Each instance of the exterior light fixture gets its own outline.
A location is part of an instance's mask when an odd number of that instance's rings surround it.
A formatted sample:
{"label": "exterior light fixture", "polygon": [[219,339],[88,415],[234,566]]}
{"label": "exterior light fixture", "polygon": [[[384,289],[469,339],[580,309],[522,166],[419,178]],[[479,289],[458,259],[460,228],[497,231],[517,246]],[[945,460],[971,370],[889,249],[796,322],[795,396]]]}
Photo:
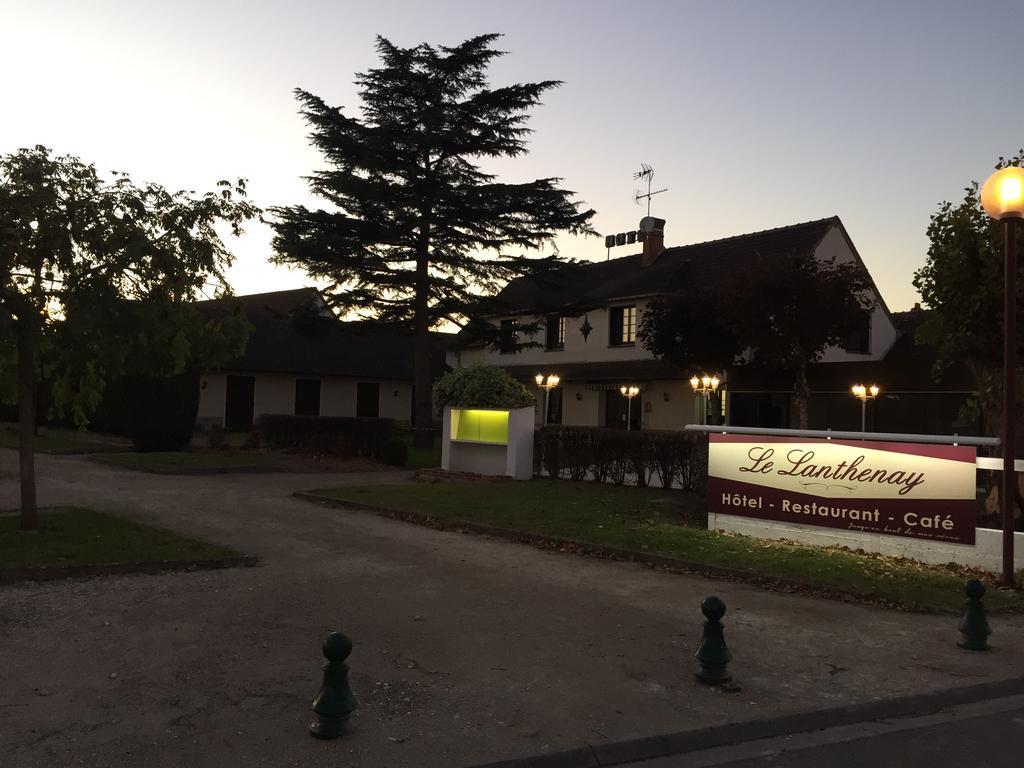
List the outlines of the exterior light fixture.
{"label": "exterior light fixture", "polygon": [[880,388],[876,385],[872,385],[869,387],[860,384],[856,384],[851,387],[851,393],[856,397],[861,400],[862,411],[861,428],[862,433],[866,431],[866,404],[867,400],[876,398],[880,392]]}
{"label": "exterior light fixture", "polygon": [[707,416],[709,396],[717,392],[721,381],[716,375],[711,375],[705,374],[699,377],[695,375],[690,379],[690,384],[695,394],[701,395],[703,399],[703,404],[701,421],[702,425],[707,423]]}
{"label": "exterior light fixture", "polygon": [[550,374],[545,377],[543,374],[539,373],[534,377],[537,386],[545,391],[544,409],[542,425],[546,428],[549,409],[549,400],[551,390],[558,386],[560,382],[560,377],[555,374]]}
{"label": "exterior light fixture", "polygon": [[620,393],[627,398],[627,425],[626,423],[627,432],[631,427],[631,407],[632,399],[636,397],[640,391],[639,387],[634,385],[626,386],[625,385],[620,387]]}
{"label": "exterior light fixture", "polygon": [[986,180],[981,191],[981,204],[987,214],[994,219],[1004,221],[1005,257],[1004,262],[1003,431],[1002,441],[1003,461],[1000,498],[1003,524],[1002,557],[1002,584],[1009,586],[1014,585],[1014,502],[1016,493],[1014,412],[1015,408],[1016,330],[1016,300],[1017,260],[1016,251],[1017,221],[1024,217],[1024,168],[1010,166],[996,171]]}

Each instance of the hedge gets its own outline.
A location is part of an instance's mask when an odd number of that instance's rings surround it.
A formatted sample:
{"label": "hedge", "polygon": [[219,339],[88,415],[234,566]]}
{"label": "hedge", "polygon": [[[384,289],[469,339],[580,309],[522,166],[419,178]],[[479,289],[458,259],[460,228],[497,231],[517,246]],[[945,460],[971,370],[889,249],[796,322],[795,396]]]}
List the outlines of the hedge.
{"label": "hedge", "polygon": [[262,440],[267,446],[277,449],[296,449],[313,453],[373,457],[379,456],[384,445],[394,434],[395,424],[393,419],[377,418],[272,415],[261,415],[256,422],[256,429]]}
{"label": "hedge", "polygon": [[575,480],[589,479],[623,485],[627,480],[640,486],[647,486],[657,481],[662,487],[704,491],[707,477],[707,439],[705,435],[674,431],[637,430],[633,431],[606,428],[551,426],[535,431],[534,456],[535,473]]}

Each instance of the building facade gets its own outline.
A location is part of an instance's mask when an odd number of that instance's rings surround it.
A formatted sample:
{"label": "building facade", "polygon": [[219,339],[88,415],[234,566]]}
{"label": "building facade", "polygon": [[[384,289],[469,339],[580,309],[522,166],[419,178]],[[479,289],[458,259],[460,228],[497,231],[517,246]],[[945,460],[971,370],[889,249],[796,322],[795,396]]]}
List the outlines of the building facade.
{"label": "building facade", "polygon": [[[664,248],[664,222],[658,219],[643,240],[641,253],[606,261],[567,265],[553,274],[511,281],[495,299],[498,311],[487,319],[500,339],[499,346],[468,343],[452,345],[447,358],[452,367],[481,362],[500,366],[531,387],[536,374],[557,374],[562,382],[548,397],[538,390],[537,423],[545,422],[544,401],[548,400],[547,422],[581,426],[624,427],[671,430],[702,421],[763,426],[789,426],[793,382],[752,373],[739,364],[728,371],[683,370],[655,358],[639,341],[637,333],[649,303],[669,295],[680,280],[724,281],[757,258],[779,258],[789,255],[811,255],[817,259],[856,264],[867,271],[840,219],[831,218],[681,247]],[[873,308],[865,317],[864,327],[842,347],[828,349],[810,372],[812,388],[811,427],[828,428],[833,417],[845,423],[853,412],[859,428],[860,404],[848,393],[851,383],[874,376],[889,399],[901,394],[887,385],[888,367],[902,331],[872,281]],[[695,394],[689,382],[692,375],[717,373],[722,380],[720,392],[710,398]],[[912,376],[888,383],[908,388],[907,395],[933,390],[929,382],[930,366],[918,367]],[[640,393],[630,400],[619,393],[622,386],[636,386]],[[951,394],[962,401],[971,389],[960,382]],[[839,398],[831,412],[826,402]],[[949,408],[942,409],[946,422]]]}
{"label": "building facade", "polygon": [[[229,302],[239,302],[252,329],[244,353],[221,370],[205,372],[200,381],[200,399],[197,421],[201,428],[216,424],[230,431],[246,431],[264,414],[390,418],[405,424],[411,423],[413,403],[413,337],[405,329],[377,323],[339,321],[318,291],[311,288],[238,297],[199,303],[200,311],[211,313],[228,310]],[[435,373],[443,371],[443,350],[448,334],[436,334]]]}

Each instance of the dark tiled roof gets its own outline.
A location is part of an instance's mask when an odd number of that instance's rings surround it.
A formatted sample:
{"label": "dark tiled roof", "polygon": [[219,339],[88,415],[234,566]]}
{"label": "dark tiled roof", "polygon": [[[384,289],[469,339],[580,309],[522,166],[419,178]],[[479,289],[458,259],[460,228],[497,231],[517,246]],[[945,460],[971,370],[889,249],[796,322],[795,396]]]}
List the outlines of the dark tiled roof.
{"label": "dark tiled roof", "polygon": [[[311,375],[332,375],[411,380],[414,376],[414,336],[404,328],[369,321],[342,322],[328,310],[321,294],[314,287],[294,290],[241,296],[196,303],[201,312],[213,314],[226,311],[234,301],[240,304],[252,328],[244,354],[226,366],[226,371],[271,372]],[[434,360],[435,374],[443,370],[443,351],[450,334],[434,334]]]}
{"label": "dark tiled roof", "polygon": [[536,313],[574,307],[581,310],[603,305],[611,301],[644,296],[663,295],[672,291],[672,287],[690,281],[713,285],[735,272],[747,268],[756,257],[772,258],[789,254],[808,255],[833,226],[841,225],[837,216],[824,219],[696,244],[666,248],[650,266],[641,266],[639,254],[598,262],[589,262],[570,264],[544,274],[511,281],[494,300],[494,314]]}

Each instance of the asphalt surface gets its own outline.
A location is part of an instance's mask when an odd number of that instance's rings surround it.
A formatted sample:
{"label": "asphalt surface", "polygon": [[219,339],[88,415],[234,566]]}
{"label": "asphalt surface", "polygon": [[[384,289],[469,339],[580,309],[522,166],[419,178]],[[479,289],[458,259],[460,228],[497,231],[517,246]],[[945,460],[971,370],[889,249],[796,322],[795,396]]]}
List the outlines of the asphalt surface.
{"label": "asphalt surface", "polygon": [[[992,654],[960,652],[955,616],[912,614],[758,589],[744,584],[660,572],[636,564],[602,561],[454,532],[446,532],[295,500],[291,492],[347,483],[407,482],[409,473],[162,476],[112,469],[81,458],[39,456],[38,472],[41,503],[87,505],[232,546],[261,558],[261,567],[209,572],[109,577],[0,587],[0,767],[73,766],[213,767],[230,766],[346,766],[429,768],[463,766],[825,707],[832,707],[1019,676],[1024,668],[1024,616],[993,616]],[[345,740],[323,743],[307,736],[311,702],[320,684],[320,640],[332,628],[352,635],[351,680],[359,705]],[[737,687],[730,693],[694,683],[692,656],[701,634],[700,600],[717,593],[729,606],[725,622]],[[0,510],[17,506],[16,453],[0,449]]]}

